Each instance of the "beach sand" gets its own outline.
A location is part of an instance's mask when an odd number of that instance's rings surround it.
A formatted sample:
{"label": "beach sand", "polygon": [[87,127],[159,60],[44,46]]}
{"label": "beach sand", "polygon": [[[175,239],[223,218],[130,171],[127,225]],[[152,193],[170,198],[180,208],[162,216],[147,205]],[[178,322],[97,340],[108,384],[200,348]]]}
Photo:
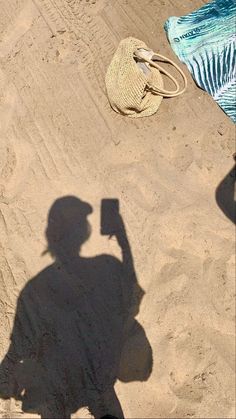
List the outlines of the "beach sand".
{"label": "beach sand", "polygon": [[[104,78],[108,66],[120,40],[128,36],[142,39],[149,47],[179,62],[168,43],[163,26],[169,15],[181,16],[201,6],[203,2],[199,0],[182,2],[141,0],[1,0],[0,5],[0,272],[0,359],[4,359],[9,347],[18,297],[28,281],[53,262],[49,253],[42,255],[47,247],[45,233],[49,211],[56,199],[70,195],[89,203],[94,208],[89,218],[93,232],[82,248],[82,255],[87,257],[108,254],[121,258],[120,250],[116,240],[100,235],[100,212],[101,200],[107,198],[118,199],[132,253],[138,283],[144,292],[136,319],[141,326],[152,349],[152,370],[147,379],[124,381],[117,379],[115,387],[125,418],[234,418],[234,349],[234,302],[235,294],[234,271],[234,225],[217,204],[215,196],[217,187],[233,167],[234,125],[209,95],[196,86],[186,68],[182,65],[188,79],[188,89],[181,97],[164,100],[156,114],[148,118],[132,119],[116,114],[110,107],[106,94]],[[38,417],[36,412],[25,412],[20,401],[13,398],[7,400],[0,399],[0,418],[25,418]],[[93,417],[84,406],[71,416],[76,418]]]}

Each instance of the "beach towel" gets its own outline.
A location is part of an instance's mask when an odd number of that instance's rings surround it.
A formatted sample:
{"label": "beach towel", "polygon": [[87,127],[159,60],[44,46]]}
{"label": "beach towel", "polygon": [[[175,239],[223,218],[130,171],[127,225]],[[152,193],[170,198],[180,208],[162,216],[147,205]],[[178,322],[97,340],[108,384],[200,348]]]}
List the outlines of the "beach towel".
{"label": "beach towel", "polygon": [[236,42],[236,0],[214,0],[195,11],[185,16],[179,17],[170,17],[165,24],[165,28],[170,43],[174,51],[182,62],[186,64],[194,79],[199,86],[208,92],[231,119],[236,123],[236,56],[235,52]]}

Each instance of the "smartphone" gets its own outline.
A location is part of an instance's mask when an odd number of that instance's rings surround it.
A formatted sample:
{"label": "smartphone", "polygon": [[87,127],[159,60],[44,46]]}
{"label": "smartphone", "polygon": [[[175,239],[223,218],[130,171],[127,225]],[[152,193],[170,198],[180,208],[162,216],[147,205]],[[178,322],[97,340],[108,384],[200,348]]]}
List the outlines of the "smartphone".
{"label": "smartphone", "polygon": [[103,199],[101,202],[101,234],[104,235],[109,235],[111,236],[115,234],[117,230],[118,226],[119,204],[119,200],[117,199]]}

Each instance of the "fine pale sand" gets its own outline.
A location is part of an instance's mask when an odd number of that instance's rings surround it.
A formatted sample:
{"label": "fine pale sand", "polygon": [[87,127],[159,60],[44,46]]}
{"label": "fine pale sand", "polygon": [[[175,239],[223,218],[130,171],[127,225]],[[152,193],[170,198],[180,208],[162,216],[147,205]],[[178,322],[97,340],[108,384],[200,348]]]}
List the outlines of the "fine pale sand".
{"label": "fine pale sand", "polygon": [[[49,369],[53,370],[50,387],[42,379],[38,388],[40,361],[53,347],[50,320],[55,321],[51,302],[42,284],[54,295],[58,329],[64,329],[68,314],[77,310],[77,301],[83,301],[82,311],[87,318],[78,320],[80,335],[78,349],[86,375],[91,370],[102,379],[114,366],[105,355],[108,347],[119,347],[120,341],[116,326],[109,331],[109,324],[118,319],[115,306],[117,296],[109,281],[106,286],[98,271],[92,273],[101,282],[91,283],[86,295],[92,310],[87,307],[87,299],[75,293],[65,310],[67,291],[58,296],[54,277],[47,279],[42,271],[54,262],[47,248],[46,231],[49,211],[56,199],[70,195],[89,203],[94,210],[88,217],[93,232],[82,247],[81,254],[87,261],[102,261],[103,274],[106,260],[114,267],[122,256],[117,240],[100,234],[100,201],[105,198],[118,199],[132,254],[138,288],[143,291],[136,311],[131,319],[138,331],[130,340],[124,374],[115,373],[115,390],[125,418],[234,418],[234,236],[234,224],[224,211],[225,201],[233,206],[232,176],[226,178],[223,187],[217,188],[233,167],[234,137],[233,123],[206,93],[197,88],[186,68],[182,66],[188,78],[188,92],[178,98],[164,100],[157,114],[148,118],[133,120],[119,115],[112,111],[107,100],[104,79],[107,67],[121,39],[131,36],[141,39],[154,50],[164,54],[178,62],[167,41],[163,28],[164,21],[171,15],[180,16],[200,7],[205,1],[134,0],[0,0],[0,282],[0,346],[1,372],[6,361],[19,296],[28,293],[34,294],[35,302],[24,307],[30,326],[20,325],[22,335],[15,336],[17,346],[30,339],[25,330],[39,338],[41,317],[49,310],[47,336],[39,347],[27,354],[24,361],[31,375],[31,381],[27,378],[17,397],[2,399],[7,378],[2,373],[0,385],[0,418],[37,418],[41,411],[21,405],[25,395],[38,399],[40,390],[44,396],[40,403],[49,403],[59,390],[54,388],[57,382],[62,393],[70,392],[71,379],[77,366],[67,361],[67,380],[65,385],[59,374],[66,369],[55,361],[60,346],[57,341]],[[98,308],[96,296],[103,296],[104,317],[109,307],[111,321],[99,336],[99,322],[95,318],[92,327],[88,321],[89,313]],[[82,402],[71,409],[72,418],[94,417]],[[86,387],[87,377],[77,387]],[[93,256],[109,254],[112,258]],[[54,373],[61,379],[54,382]],[[38,282],[27,283],[34,277]],[[102,316],[100,325],[106,324]]]}

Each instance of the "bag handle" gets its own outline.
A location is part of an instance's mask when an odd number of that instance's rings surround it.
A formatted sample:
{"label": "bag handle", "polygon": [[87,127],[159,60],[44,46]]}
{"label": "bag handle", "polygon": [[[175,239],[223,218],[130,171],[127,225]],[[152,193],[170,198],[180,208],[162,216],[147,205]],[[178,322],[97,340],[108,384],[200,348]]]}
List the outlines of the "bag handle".
{"label": "bag handle", "polygon": [[[150,64],[150,66],[154,67],[171,79],[174,83],[176,87],[176,89],[172,91],[167,90],[161,87],[155,86],[150,83],[147,83],[148,86],[153,92],[158,94],[164,97],[174,97],[178,96],[182,94],[186,91],[187,85],[187,79],[184,73],[181,68],[170,59],[160,54],[154,53],[152,57],[152,59],[148,59],[145,55],[141,54],[143,53],[137,49],[134,54],[135,57]],[[184,86],[181,90],[178,81],[166,70],[158,64],[154,62],[154,60],[158,60],[159,57],[163,59],[167,62],[174,66],[181,75],[183,79],[184,83]]]}

